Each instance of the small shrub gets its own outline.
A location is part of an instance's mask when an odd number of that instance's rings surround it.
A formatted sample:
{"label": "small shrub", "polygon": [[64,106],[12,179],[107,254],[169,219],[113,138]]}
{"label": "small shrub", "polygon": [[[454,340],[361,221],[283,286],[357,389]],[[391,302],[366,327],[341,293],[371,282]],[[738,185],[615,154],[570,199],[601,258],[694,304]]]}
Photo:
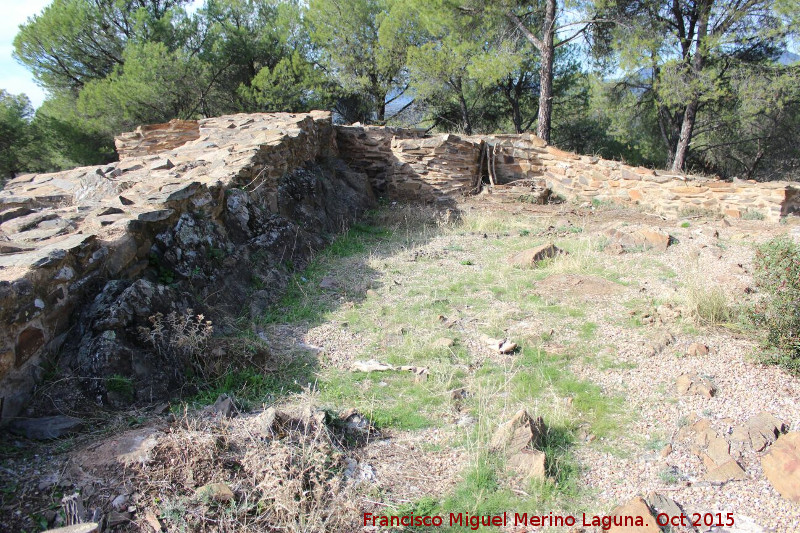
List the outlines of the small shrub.
{"label": "small shrub", "polygon": [[717,325],[728,321],[731,317],[731,309],[726,295],[721,287],[714,286],[694,293],[690,305],[691,312],[699,321],[704,322],[710,325]]}
{"label": "small shrub", "polygon": [[161,356],[177,364],[189,364],[198,374],[203,375],[205,366],[201,357],[204,351],[213,331],[212,323],[201,314],[194,315],[192,309],[187,309],[185,315],[172,312],[165,316],[161,312],[149,317],[151,327],[139,327],[139,333],[142,340],[152,345]]}
{"label": "small shrub", "polygon": [[149,264],[158,272],[158,283],[165,285],[171,285],[175,280],[175,272],[168,267],[162,264],[158,255],[154,254],[150,254],[149,259]]}
{"label": "small shrub", "polygon": [[760,211],[751,209],[747,209],[742,215],[742,219],[747,220],[765,220],[765,215]]}
{"label": "small shrub", "polygon": [[698,218],[702,217],[715,218],[719,218],[720,214],[710,209],[693,206],[679,208],[677,212],[678,217],[683,218]]}
{"label": "small shrub", "polygon": [[755,255],[755,267],[754,276],[757,287],[764,293],[764,297],[755,306],[752,311],[752,318],[756,325],[765,328],[767,336],[767,342],[780,350],[792,360],[800,359],[800,246],[784,235],[769,241],[758,248]]}
{"label": "small shrub", "polygon": [[661,471],[659,474],[659,478],[665,483],[670,485],[678,483],[680,479],[679,475],[675,467],[671,467]]}

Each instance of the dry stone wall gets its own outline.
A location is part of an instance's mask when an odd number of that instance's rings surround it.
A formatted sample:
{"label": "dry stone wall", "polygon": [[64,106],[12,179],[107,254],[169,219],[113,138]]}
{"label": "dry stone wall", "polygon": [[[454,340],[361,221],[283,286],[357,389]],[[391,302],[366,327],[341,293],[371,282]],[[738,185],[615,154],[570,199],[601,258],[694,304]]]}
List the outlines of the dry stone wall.
{"label": "dry stone wall", "polygon": [[780,217],[800,211],[800,191],[795,184],[787,182],[759,183],[741,180],[727,181],[707,177],[678,174],[625,165],[621,163],[590,156],[582,156],[552,147],[533,135],[488,136],[483,139],[490,146],[495,147],[497,174],[500,184],[522,179],[532,179],[560,196],[574,200],[625,203],[634,203],[656,212],[671,216],[708,212],[737,218],[750,213],[776,222]]}
{"label": "dry stone wall", "polygon": [[137,328],[148,326],[148,318],[156,312],[185,313],[189,307],[223,325],[225,317],[263,310],[288,282],[288,262],[301,266],[312,251],[325,245],[329,238],[375,202],[367,178],[337,159],[336,140],[329,113],[313,112],[305,115],[269,114],[223,116],[193,123],[179,122],[137,130],[135,147],[125,135],[119,143],[122,158],[118,163],[51,174],[25,175],[9,181],[0,197],[0,423],[18,414],[30,397],[42,371],[42,356],[61,350],[68,354],[62,371],[73,377],[69,387],[81,386],[91,399],[113,404],[103,379],[118,374],[132,379],[136,400],[163,397],[180,385],[180,376],[164,374],[175,365],[138,339]]}
{"label": "dry stone wall", "polygon": [[337,137],[344,158],[369,176],[376,191],[393,199],[411,199],[441,202],[477,190],[481,182],[486,182],[490,171],[496,183],[501,185],[520,180],[528,180],[565,198],[583,201],[634,203],[659,213],[672,216],[705,212],[737,217],[749,214],[776,221],[781,217],[800,211],[800,188],[789,182],[758,183],[740,180],[727,181],[701,176],[690,176],[625,165],[619,162],[566,152],[550,146],[534,135],[457,136],[452,134],[427,136],[421,132],[386,128],[349,126],[337,128]]}
{"label": "dry stone wall", "polygon": [[116,150],[121,158],[143,156],[164,151],[172,150],[200,137],[200,122],[192,120],[180,120],[176,119],[167,123],[141,126],[132,132],[123,133],[115,139]]}
{"label": "dry stone wall", "polygon": [[797,190],[793,184],[785,182],[760,183],[738,180],[730,182],[701,176],[688,176],[637,167],[631,167],[617,162],[567,153],[548,147],[546,153],[540,155],[545,183],[551,190],[565,197],[591,201],[632,202],[659,213],[672,216],[708,212],[738,218],[749,214],[774,221],[797,211]]}
{"label": "dry stone wall", "polygon": [[352,167],[367,173],[375,192],[395,200],[422,200],[443,203],[450,203],[457,198],[474,191],[477,183],[481,141],[452,135],[427,136],[423,131],[376,127],[350,126],[338,126],[337,137],[341,156]]}

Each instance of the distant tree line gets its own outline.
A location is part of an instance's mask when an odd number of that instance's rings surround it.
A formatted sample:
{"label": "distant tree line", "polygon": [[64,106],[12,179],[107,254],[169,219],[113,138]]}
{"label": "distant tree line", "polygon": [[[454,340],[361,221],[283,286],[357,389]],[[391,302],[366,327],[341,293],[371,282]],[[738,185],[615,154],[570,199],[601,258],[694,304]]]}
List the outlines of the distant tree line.
{"label": "distant tree line", "polygon": [[26,97],[0,91],[0,178],[26,171],[41,171],[113,161],[113,136],[142,124],[243,112],[295,112],[329,108],[341,122],[385,123],[462,133],[531,132],[564,149],[621,159],[632,164],[763,180],[800,178],[800,59],[789,51],[800,31],[800,0],[338,0],[207,0],[197,12],[187,12],[186,0],[56,0],[21,26],[14,42],[16,59],[29,68],[49,97],[35,113]]}

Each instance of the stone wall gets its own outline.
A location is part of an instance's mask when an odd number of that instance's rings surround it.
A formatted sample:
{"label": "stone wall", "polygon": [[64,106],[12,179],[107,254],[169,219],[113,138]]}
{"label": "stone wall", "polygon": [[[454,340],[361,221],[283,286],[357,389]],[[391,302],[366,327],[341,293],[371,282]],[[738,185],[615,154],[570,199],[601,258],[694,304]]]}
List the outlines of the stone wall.
{"label": "stone wall", "polygon": [[[118,163],[51,174],[23,175],[8,182],[0,198],[0,423],[17,414],[28,400],[42,371],[42,357],[62,349],[63,371],[94,400],[110,403],[103,378],[117,373],[132,378],[138,399],[162,397],[179,385],[175,376],[159,375],[172,366],[137,338],[137,330],[154,312],[185,312],[189,306],[222,324],[228,316],[239,316],[254,301],[258,311],[279,295],[289,276],[287,262],[301,267],[311,252],[325,245],[335,233],[375,202],[367,178],[336,159],[336,140],[329,113],[314,112],[304,115],[270,114],[224,116],[189,124],[174,122],[165,128],[141,128],[137,148],[121,140],[124,157]],[[255,278],[263,290],[252,292]],[[149,154],[163,146],[178,146]]]}
{"label": "stone wall", "polygon": [[144,156],[174,149],[200,137],[199,125],[198,121],[175,119],[167,123],[140,126],[134,131],[121,134],[115,140],[116,149],[120,159]]}
{"label": "stone wall", "polygon": [[581,201],[632,202],[665,215],[676,216],[688,213],[709,212],[738,218],[748,213],[776,221],[782,216],[800,211],[800,190],[795,184],[784,182],[759,183],[737,180],[731,182],[700,176],[690,176],[625,165],[619,162],[561,151],[531,134],[474,136],[439,135],[427,136],[419,131],[372,127],[337,127],[337,139],[344,158],[369,176],[376,191],[392,199],[413,199],[439,202],[476,191],[480,182],[488,182],[489,164],[496,183],[501,185],[520,180],[529,180],[565,198]]}
{"label": "stone wall", "polygon": [[375,192],[395,200],[421,200],[435,202],[450,202],[474,190],[478,182],[478,168],[481,140],[449,135],[426,136],[423,131],[375,127],[351,126],[338,126],[336,130],[339,149],[342,157],[350,166],[368,174]]}
{"label": "stone wall", "polygon": [[567,153],[548,147],[547,152],[540,155],[545,183],[551,190],[564,197],[587,201],[632,202],[659,213],[670,216],[708,212],[738,218],[748,213],[774,221],[797,210],[797,190],[793,183],[783,182],[760,183],[738,180],[730,182],[708,177],[685,175],[628,166],[621,163]]}

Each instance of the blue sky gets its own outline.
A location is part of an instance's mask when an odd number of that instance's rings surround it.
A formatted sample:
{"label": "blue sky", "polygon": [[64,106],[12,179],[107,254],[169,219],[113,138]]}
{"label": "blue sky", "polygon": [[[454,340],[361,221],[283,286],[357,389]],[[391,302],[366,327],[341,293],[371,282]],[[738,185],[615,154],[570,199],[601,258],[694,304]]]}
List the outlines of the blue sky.
{"label": "blue sky", "polygon": [[38,107],[44,99],[45,95],[44,91],[36,85],[30,72],[12,58],[13,46],[13,40],[18,30],[19,25],[25,22],[29,17],[40,13],[45,6],[49,4],[51,0],[1,0],[2,6],[2,17],[0,17],[0,89],[4,89],[13,94],[25,93],[31,100],[34,107]]}
{"label": "blue sky", "polygon": [[[0,0],[2,17],[0,15],[0,88],[14,94],[24,93],[29,97],[34,108],[39,107],[45,98],[45,92],[35,82],[31,73],[12,58],[13,46],[13,40],[17,33],[19,25],[23,24],[29,17],[39,14],[53,0]],[[201,0],[191,0],[187,9],[191,12],[195,11],[201,4]]]}

